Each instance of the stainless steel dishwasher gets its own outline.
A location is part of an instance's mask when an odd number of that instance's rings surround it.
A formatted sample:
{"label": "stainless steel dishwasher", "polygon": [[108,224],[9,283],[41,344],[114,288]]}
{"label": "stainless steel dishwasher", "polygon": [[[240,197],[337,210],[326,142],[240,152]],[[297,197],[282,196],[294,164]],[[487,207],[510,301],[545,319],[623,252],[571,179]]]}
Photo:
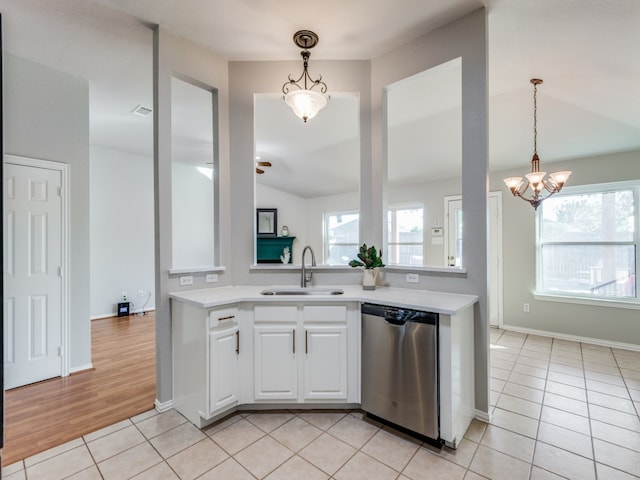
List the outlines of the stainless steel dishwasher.
{"label": "stainless steel dishwasher", "polygon": [[369,414],[419,434],[441,444],[439,427],[438,314],[401,308],[366,303],[361,306],[362,316],[362,389],[361,393],[362,409]]}

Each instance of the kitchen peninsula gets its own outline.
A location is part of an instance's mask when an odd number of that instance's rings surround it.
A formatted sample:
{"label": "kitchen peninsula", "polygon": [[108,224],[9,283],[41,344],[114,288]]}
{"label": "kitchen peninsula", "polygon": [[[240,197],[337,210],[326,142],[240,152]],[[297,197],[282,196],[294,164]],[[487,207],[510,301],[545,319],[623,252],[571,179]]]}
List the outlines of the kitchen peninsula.
{"label": "kitchen peninsula", "polygon": [[361,361],[361,336],[360,305],[370,303],[437,313],[439,318],[438,352],[440,403],[440,438],[449,446],[456,447],[475,413],[473,348],[475,296],[449,293],[384,287],[365,292],[360,286],[347,286],[310,288],[261,286],[228,286],[171,294],[174,393],[173,406],[196,425],[202,427],[236,410],[290,408],[360,408]]}

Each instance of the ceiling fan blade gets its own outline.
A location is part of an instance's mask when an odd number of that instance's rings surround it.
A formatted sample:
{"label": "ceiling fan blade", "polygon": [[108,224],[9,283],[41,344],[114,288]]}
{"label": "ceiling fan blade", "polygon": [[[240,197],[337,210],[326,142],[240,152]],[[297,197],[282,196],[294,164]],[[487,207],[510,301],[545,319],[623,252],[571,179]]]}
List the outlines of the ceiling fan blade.
{"label": "ceiling fan blade", "polygon": [[260,161],[256,162],[256,165],[262,167],[271,167],[272,165],[272,163],[268,161]]}
{"label": "ceiling fan blade", "polygon": [[265,171],[259,168],[257,168],[255,169],[257,174],[263,174],[264,172]]}

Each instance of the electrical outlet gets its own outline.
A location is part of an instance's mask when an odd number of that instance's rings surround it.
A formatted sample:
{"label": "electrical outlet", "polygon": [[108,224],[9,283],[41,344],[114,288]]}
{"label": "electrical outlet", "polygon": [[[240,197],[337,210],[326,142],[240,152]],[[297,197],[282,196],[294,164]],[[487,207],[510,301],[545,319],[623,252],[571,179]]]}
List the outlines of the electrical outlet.
{"label": "electrical outlet", "polygon": [[139,290],[138,295],[139,297],[143,297],[144,295],[144,290]]}
{"label": "electrical outlet", "polygon": [[528,303],[524,303],[523,306],[523,310],[525,313],[529,313],[530,311],[530,304]]}
{"label": "electrical outlet", "polygon": [[205,279],[206,283],[211,283],[218,282],[218,274],[213,273],[209,273],[207,274]]}
{"label": "electrical outlet", "polygon": [[409,283],[419,283],[419,276],[418,274],[414,274],[408,273],[410,274],[406,274],[406,282]]}
{"label": "electrical outlet", "polygon": [[192,285],[193,283],[193,276],[189,275],[190,276],[181,276],[180,279],[180,284],[181,286]]}

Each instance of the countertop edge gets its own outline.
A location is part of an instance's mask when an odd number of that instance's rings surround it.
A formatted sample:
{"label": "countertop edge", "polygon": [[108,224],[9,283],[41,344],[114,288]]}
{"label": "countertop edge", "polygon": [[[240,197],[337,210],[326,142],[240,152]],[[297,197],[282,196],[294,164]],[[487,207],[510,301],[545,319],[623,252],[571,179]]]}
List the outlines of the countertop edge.
{"label": "countertop edge", "polygon": [[345,302],[376,303],[392,306],[425,310],[447,315],[454,315],[474,305],[478,300],[477,295],[386,287],[379,287],[373,291],[364,291],[361,286],[342,286],[334,286],[343,290],[345,294],[339,295],[289,295],[267,296],[259,294],[262,290],[276,287],[268,286],[228,286],[169,293],[169,298],[204,309],[219,307],[236,303],[274,303],[291,302],[302,303],[306,302],[325,303]]}

